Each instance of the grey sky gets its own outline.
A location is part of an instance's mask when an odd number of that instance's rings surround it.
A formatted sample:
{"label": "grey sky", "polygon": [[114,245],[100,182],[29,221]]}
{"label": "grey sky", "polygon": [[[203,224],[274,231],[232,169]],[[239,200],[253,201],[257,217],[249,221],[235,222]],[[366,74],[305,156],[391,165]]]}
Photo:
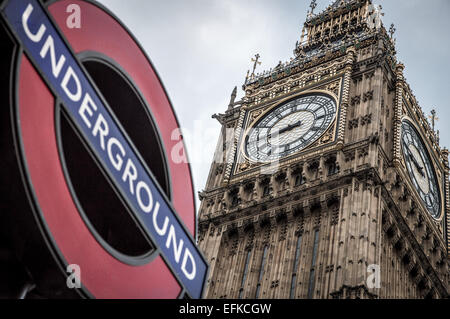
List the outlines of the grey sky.
{"label": "grey sky", "polygon": [[[164,83],[185,133],[189,155],[193,162],[194,183],[197,191],[204,188],[215,146],[219,135],[220,125],[211,118],[212,114],[226,111],[232,88],[238,86],[238,98],[242,96],[241,87],[247,71],[251,66],[250,58],[256,53],[260,53],[262,64],[258,70],[264,70],[275,66],[280,60],[286,61],[293,56],[293,48],[300,35],[310,1],[305,0],[100,0],[103,4],[122,20],[141,43],[154,64]],[[450,87],[447,77],[450,73],[449,53],[450,49],[450,18],[450,0],[376,0],[374,4],[382,4],[385,15],[383,21],[386,27],[395,22],[398,57],[406,66],[405,75],[425,113],[429,113],[434,106],[440,119],[437,127],[441,132],[441,145],[450,147],[450,111],[447,99]],[[326,7],[333,0],[319,0],[316,12]]]}

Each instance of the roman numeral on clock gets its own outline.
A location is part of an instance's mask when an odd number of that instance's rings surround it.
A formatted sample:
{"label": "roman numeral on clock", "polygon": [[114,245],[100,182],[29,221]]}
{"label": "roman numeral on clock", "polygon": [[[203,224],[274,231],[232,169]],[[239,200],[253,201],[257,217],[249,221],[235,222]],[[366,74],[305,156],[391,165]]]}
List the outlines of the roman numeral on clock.
{"label": "roman numeral on clock", "polygon": [[320,120],[324,118],[325,118],[326,115],[322,115],[318,117],[317,116],[316,120]]}

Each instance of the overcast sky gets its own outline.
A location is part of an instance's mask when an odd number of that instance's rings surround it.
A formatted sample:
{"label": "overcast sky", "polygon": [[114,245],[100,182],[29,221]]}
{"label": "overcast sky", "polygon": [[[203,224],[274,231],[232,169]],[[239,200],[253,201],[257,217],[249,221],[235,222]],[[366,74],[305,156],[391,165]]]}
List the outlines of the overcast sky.
{"label": "overcast sky", "polygon": [[[310,1],[305,0],[110,0],[101,0],[131,31],[142,45],[156,68],[172,101],[187,141],[188,152],[192,162],[195,187],[197,191],[204,188],[210,164],[220,131],[220,124],[211,118],[212,114],[226,111],[233,87],[238,85],[238,99],[243,95],[241,88],[247,71],[252,65],[250,59],[255,53],[260,53],[262,64],[258,70],[264,70],[275,66],[280,60],[285,61],[292,57],[295,44],[299,39]],[[425,113],[429,113],[434,106],[440,119],[437,127],[441,132],[441,145],[450,147],[450,113],[447,96],[450,91],[450,85],[447,77],[450,73],[449,57],[450,41],[450,0],[376,0],[374,4],[382,4],[385,15],[382,22],[388,27],[394,22],[396,30],[398,58],[406,65],[405,74],[408,81]],[[319,0],[316,12],[331,4],[332,0]]]}

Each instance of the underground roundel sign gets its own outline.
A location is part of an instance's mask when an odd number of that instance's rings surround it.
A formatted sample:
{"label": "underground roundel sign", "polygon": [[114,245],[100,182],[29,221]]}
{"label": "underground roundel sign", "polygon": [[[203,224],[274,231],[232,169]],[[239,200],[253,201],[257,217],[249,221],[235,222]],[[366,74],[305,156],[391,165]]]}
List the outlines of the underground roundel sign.
{"label": "underground roundel sign", "polygon": [[[169,100],[155,71],[142,49],[122,24],[102,7],[89,1],[54,1],[45,5],[37,0],[8,0],[1,7],[2,16],[18,45],[15,62],[13,120],[20,151],[21,166],[34,213],[46,242],[62,270],[71,265],[79,266],[82,292],[85,296],[99,298],[175,298],[185,296],[201,298],[208,266],[193,240],[196,228],[195,207],[190,169],[188,164],[171,159],[171,151],[180,144],[172,137],[179,127]],[[81,10],[81,25],[75,28],[68,23],[68,8],[75,5]]]}

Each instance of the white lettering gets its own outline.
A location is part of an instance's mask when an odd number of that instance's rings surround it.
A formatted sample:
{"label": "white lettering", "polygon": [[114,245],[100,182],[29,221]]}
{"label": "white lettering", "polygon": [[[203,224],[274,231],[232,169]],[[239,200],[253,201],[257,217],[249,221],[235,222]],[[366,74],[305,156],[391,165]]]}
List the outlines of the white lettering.
{"label": "white lettering", "polygon": [[154,227],[156,231],[159,236],[164,236],[166,233],[169,221],[169,218],[166,216],[164,220],[164,224],[162,228],[159,227],[157,223],[157,216],[159,212],[159,208],[160,206],[158,202],[156,202],[155,207],[152,218]]}
{"label": "white lettering", "polygon": [[[136,195],[138,203],[141,209],[146,213],[150,213],[152,209],[153,203],[153,198],[150,190],[147,184],[142,181],[139,181],[136,187]],[[141,196],[141,189],[145,190],[147,194],[148,200],[148,204],[146,205],[143,204]],[[159,206],[159,203],[156,204]]]}
{"label": "white lettering", "polygon": [[182,139],[181,130],[177,128],[172,132],[171,136],[171,140],[174,141],[179,141],[172,147],[171,154],[171,158],[174,163],[179,164],[184,163],[188,163],[187,157],[185,153],[184,144]]}
{"label": "white lettering", "polygon": [[133,183],[137,178],[137,171],[135,166],[130,159],[128,159],[122,178],[122,179],[125,183],[128,178],[129,180],[129,185],[131,194],[134,194],[134,190]]}
{"label": "white lettering", "polygon": [[[108,140],[107,146],[107,150],[108,156],[115,169],[118,171],[120,171],[122,167],[123,161],[123,156],[125,156],[125,152],[122,145],[120,143],[116,138],[113,137]],[[112,150],[113,146],[116,146],[119,151],[121,155],[120,157],[118,153],[117,154],[116,152],[114,157]]]}
{"label": "white lettering", "polygon": [[71,4],[67,6],[66,11],[67,13],[71,13],[67,18],[66,23],[67,27],[71,29],[76,28],[81,28],[81,10],[79,5],[75,4]]}
{"label": "white lettering", "polygon": [[170,245],[170,241],[172,241],[175,258],[175,260],[178,264],[179,263],[181,255],[182,249],[184,243],[183,240],[180,240],[179,245],[180,246],[176,247],[176,242],[175,229],[173,225],[170,225],[169,232],[166,242],[166,248],[169,249]]}
{"label": "white lettering", "polygon": [[[80,81],[75,73],[72,68],[72,67],[69,66],[64,77],[62,81],[61,86],[68,97],[74,102],[78,102],[81,98],[82,94]],[[76,85],[76,92],[74,93],[70,92],[70,91],[67,86],[71,78],[73,79]]]}
{"label": "white lettering", "polygon": [[99,133],[101,147],[104,151],[105,149],[105,137],[107,137],[109,133],[109,129],[108,124],[104,118],[102,114],[99,114],[96,122],[93,129],[92,133],[94,137]]}
{"label": "white lettering", "polygon": [[38,31],[36,34],[32,34],[28,26],[28,20],[33,10],[33,6],[29,3],[28,5],[22,16],[22,24],[25,32],[29,39],[36,43],[40,41],[41,40],[43,35],[46,30],[46,28],[42,23]]}
{"label": "white lettering", "polygon": [[[185,252],[183,260],[181,269],[184,274],[189,280],[193,280],[195,278],[196,274],[196,266],[195,261],[192,255],[188,249],[185,249]],[[187,272],[186,267],[187,260],[189,257],[192,267],[191,273]]]}
{"label": "white lettering", "polygon": [[366,283],[368,288],[371,289],[380,289],[381,287],[381,270],[379,265],[373,265],[368,265],[367,272],[372,274],[368,276]]}
{"label": "white lettering", "polygon": [[52,72],[55,78],[59,78],[58,77],[64,64],[66,59],[64,55],[61,55],[58,61],[59,62],[56,62],[56,58],[54,42],[53,37],[49,35],[42,48],[40,52],[40,56],[44,59],[47,53],[50,52],[50,57],[52,68]]}
{"label": "white lettering", "polygon": [[[89,129],[92,125],[91,123],[86,116],[86,112],[88,113],[89,117],[92,117],[93,113],[93,111],[91,110],[93,109],[97,111],[97,107],[88,93],[86,93],[84,97],[81,105],[78,112],[81,117]],[[90,104],[93,108],[92,109],[89,107]]]}
{"label": "white lettering", "polygon": [[79,265],[75,264],[70,264],[69,266],[68,264],[66,271],[70,274],[67,279],[66,282],[68,288],[70,289],[77,288],[77,289],[81,288],[81,269]]}

